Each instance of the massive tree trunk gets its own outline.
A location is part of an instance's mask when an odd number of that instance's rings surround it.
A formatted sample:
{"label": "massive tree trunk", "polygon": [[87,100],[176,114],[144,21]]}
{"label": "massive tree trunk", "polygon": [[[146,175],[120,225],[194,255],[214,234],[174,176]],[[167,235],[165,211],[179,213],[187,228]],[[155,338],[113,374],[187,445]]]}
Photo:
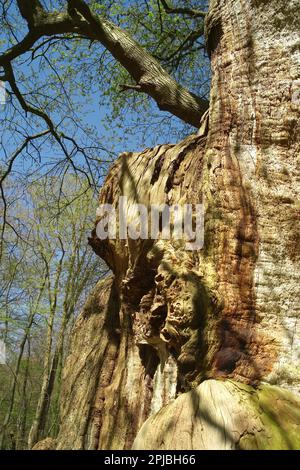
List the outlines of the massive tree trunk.
{"label": "massive tree trunk", "polygon": [[[98,285],[77,322],[70,355],[65,368],[61,410],[61,430],[57,440],[57,448],[115,449],[132,448],[159,448],[195,449],[224,448],[300,448],[299,373],[300,225],[300,128],[299,0],[212,0],[206,23],[207,43],[211,57],[212,77],[209,130],[207,135],[193,135],[176,145],[165,145],[139,153],[123,154],[112,168],[100,194],[100,203],[107,202],[117,205],[119,195],[126,195],[129,202],[152,204],[198,203],[204,200],[206,205],[204,249],[186,252],[184,243],[178,240],[140,241],[100,241],[94,232],[90,242],[97,254],[104,258],[113,271],[113,277]],[[174,398],[159,414],[154,414]]]}

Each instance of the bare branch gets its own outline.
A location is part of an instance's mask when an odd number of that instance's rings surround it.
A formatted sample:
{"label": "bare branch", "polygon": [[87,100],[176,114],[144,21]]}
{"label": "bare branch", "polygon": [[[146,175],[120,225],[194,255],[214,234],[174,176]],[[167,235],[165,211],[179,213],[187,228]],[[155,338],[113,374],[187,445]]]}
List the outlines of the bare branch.
{"label": "bare branch", "polygon": [[54,138],[62,150],[66,158],[70,163],[75,173],[79,172],[85,175],[88,180],[89,184],[91,185],[90,179],[87,173],[80,168],[76,167],[65,146],[62,141],[60,136],[56,129],[56,128],[50,117],[43,111],[28,104],[25,100],[16,83],[14,74],[13,69],[9,61],[4,67],[5,73],[8,79],[8,81],[21,106],[27,115],[28,112],[39,117],[43,119],[48,126],[49,129]]}
{"label": "bare branch", "polygon": [[183,7],[179,8],[174,8],[169,6],[166,0],[160,0],[161,3],[166,13],[171,14],[180,14],[187,15],[196,18],[202,17],[200,18],[205,18],[206,14],[205,12],[198,10],[190,8]]}
{"label": "bare branch", "polygon": [[11,171],[13,166],[13,164],[16,159],[27,146],[30,142],[46,135],[50,133],[50,130],[46,130],[42,132],[35,135],[30,136],[26,137],[25,141],[23,143],[14,153],[9,161],[7,170],[1,175],[0,180],[0,186],[2,187],[3,181],[7,178]]}
{"label": "bare branch", "polygon": [[[177,56],[181,57],[181,53],[190,50],[191,48],[199,38],[203,36],[204,32],[204,25],[203,25],[199,28],[198,28],[190,33],[188,35],[183,41],[169,56],[165,57],[161,57],[161,59],[165,62],[170,62],[173,58]],[[205,46],[203,44],[202,48],[204,49]]]}
{"label": "bare branch", "polygon": [[123,91],[132,90],[137,92],[141,92],[143,91],[141,86],[139,85],[122,84],[120,86],[120,90]]}
{"label": "bare branch", "polygon": [[32,136],[27,136],[23,143],[14,153],[8,162],[8,166],[6,170],[2,175],[1,173],[0,182],[0,188],[1,198],[3,202],[3,220],[1,225],[0,242],[0,260],[2,259],[3,251],[3,243],[6,226],[10,226],[12,228],[11,224],[7,220],[7,203],[4,190],[3,184],[6,178],[8,177],[12,170],[14,162],[17,158],[28,145],[32,141],[33,141],[50,133],[50,130],[47,130]]}
{"label": "bare branch", "polygon": [[[71,18],[67,13],[45,13],[38,17],[38,22],[35,16],[35,23],[31,25],[28,33],[23,40],[13,46],[0,56],[0,66],[4,67],[4,65],[29,51],[36,42],[41,38],[45,36],[51,36],[70,33],[79,33],[85,37],[85,29],[86,23],[84,20]],[[89,30],[89,39],[94,39],[93,35]]]}

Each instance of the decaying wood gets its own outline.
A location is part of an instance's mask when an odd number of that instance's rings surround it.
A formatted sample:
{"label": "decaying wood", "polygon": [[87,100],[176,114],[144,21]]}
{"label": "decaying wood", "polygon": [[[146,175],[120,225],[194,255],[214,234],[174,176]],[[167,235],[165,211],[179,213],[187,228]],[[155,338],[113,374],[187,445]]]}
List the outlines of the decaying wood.
{"label": "decaying wood", "polygon": [[[211,0],[206,25],[213,72],[209,116],[209,132],[191,136],[176,145],[163,145],[137,153],[123,153],[112,167],[100,194],[99,203],[109,202],[117,207],[119,195],[127,195],[129,203],[138,202],[145,204],[206,202],[204,250],[188,252],[180,240],[125,241],[119,240],[100,241],[94,231],[90,242],[96,253],[104,259],[113,271],[113,278],[98,286],[77,322],[70,356],[65,369],[62,402],[62,426],[57,442],[57,448],[129,449],[135,440],[135,448],[266,448],[299,448],[299,345],[300,254],[299,247],[300,168],[299,163],[300,134],[299,129],[300,106],[295,89],[300,79],[299,48],[299,10],[297,1]],[[161,352],[165,351],[165,366],[160,368]],[[175,397],[174,403],[160,409]]]}

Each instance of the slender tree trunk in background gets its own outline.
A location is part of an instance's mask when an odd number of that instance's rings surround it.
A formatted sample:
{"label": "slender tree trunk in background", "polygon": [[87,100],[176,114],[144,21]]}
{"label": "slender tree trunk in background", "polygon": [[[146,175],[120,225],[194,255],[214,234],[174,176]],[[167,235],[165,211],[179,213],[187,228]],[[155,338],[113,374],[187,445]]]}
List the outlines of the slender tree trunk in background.
{"label": "slender tree trunk in background", "polygon": [[17,431],[16,442],[17,449],[23,449],[27,447],[26,430],[27,419],[28,407],[28,401],[27,390],[29,375],[30,361],[31,357],[30,350],[30,338],[28,338],[27,344],[28,348],[24,373],[23,383],[22,383],[20,400],[21,404],[20,409],[20,415],[18,421]]}
{"label": "slender tree trunk in background", "polygon": [[42,437],[43,427],[43,423],[45,423],[48,398],[48,389],[50,380],[52,348],[54,333],[54,323],[57,310],[57,306],[59,291],[59,286],[62,269],[62,265],[65,252],[63,249],[57,267],[56,275],[53,287],[51,285],[51,276],[48,262],[44,257],[48,276],[48,281],[49,311],[49,317],[47,320],[47,327],[46,344],[45,348],[41,388],[34,419],[29,433],[28,444],[30,450],[36,442]]}
{"label": "slender tree trunk in background", "polygon": [[59,342],[55,349],[51,362],[50,370],[46,390],[44,395],[45,397],[43,405],[43,409],[41,413],[41,418],[40,422],[39,429],[40,436],[43,436],[45,431],[51,400],[55,384],[58,366],[62,352],[62,345],[59,337]]}
{"label": "slender tree trunk in background", "polygon": [[35,304],[32,308],[30,313],[23,337],[21,340],[16,365],[13,374],[11,389],[9,407],[5,416],[0,435],[0,449],[3,449],[4,442],[6,435],[7,429],[10,422],[11,417],[15,402],[16,389],[18,384],[20,368],[22,359],[24,354],[24,350],[27,342],[31,327],[32,327],[37,310],[39,307],[40,301],[44,290],[45,284],[45,279],[40,288]]}
{"label": "slender tree trunk in background", "polygon": [[[64,352],[64,343],[67,329],[70,319],[73,314],[78,301],[88,281],[92,267],[88,265],[87,261],[91,255],[88,250],[80,253],[80,248],[82,245],[82,239],[85,235],[84,231],[78,235],[76,224],[72,225],[72,252],[68,262],[67,275],[63,295],[64,297],[61,318],[61,323],[55,338],[55,343],[54,352],[51,351],[54,338],[53,337],[54,333],[53,329],[55,318],[57,314],[56,309],[59,284],[62,269],[63,255],[57,273],[56,282],[52,292],[49,284],[51,312],[48,328],[48,344],[45,357],[43,383],[36,412],[36,416],[29,435],[29,446],[30,448],[40,439],[44,437],[48,427],[55,436],[56,420],[59,420],[59,413],[55,414],[55,403],[53,403],[53,393],[55,389],[58,396],[60,395],[61,381],[61,376]],[[50,421],[49,412],[51,404],[53,404],[54,418],[53,422]],[[84,269],[86,263],[88,267]]]}
{"label": "slender tree trunk in background", "polygon": [[[212,0],[206,23],[207,45],[211,56],[212,72],[209,131],[207,136],[192,136],[177,145],[165,145],[137,153],[123,154],[112,168],[101,192],[99,202],[113,202],[117,207],[119,195],[126,195],[129,203],[157,204],[198,203],[206,201],[204,249],[194,252],[186,251],[184,242],[168,240],[152,241],[100,241],[94,232],[91,241],[93,248],[112,268],[115,277],[99,284],[87,303],[75,326],[70,354],[64,370],[61,409],[61,430],[55,445],[60,449],[121,449],[125,448],[174,449],[299,448],[299,351],[297,345],[299,334],[300,262],[300,184],[300,128],[299,1],[268,0]],[[160,409],[177,396],[170,406]]]}
{"label": "slender tree trunk in background", "polygon": [[13,374],[11,389],[9,407],[5,416],[1,431],[0,438],[0,449],[3,449],[4,442],[6,435],[7,428],[9,424],[13,410],[15,402],[16,389],[18,384],[20,368],[21,362],[23,357],[24,351],[28,336],[28,332],[30,329],[33,322],[35,313],[31,313],[28,324],[27,329],[22,339],[20,346],[16,365]]}
{"label": "slender tree trunk in background", "polygon": [[45,394],[44,408],[41,414],[41,420],[39,428],[41,437],[45,432],[49,411],[50,406],[54,389],[56,383],[58,383],[58,388],[57,393],[60,393],[61,372],[63,359],[63,353],[64,339],[66,330],[70,316],[68,309],[64,308],[62,318],[61,325],[57,337],[56,341],[56,345],[51,362],[48,382],[47,387]]}
{"label": "slender tree trunk in background", "polygon": [[51,362],[51,351],[52,347],[53,335],[54,311],[52,310],[51,312],[47,329],[47,335],[46,346],[44,356],[43,370],[42,377],[42,383],[41,388],[34,419],[31,427],[28,439],[28,446],[30,450],[36,442],[42,437],[41,431],[42,423],[44,419],[46,404],[48,399],[47,392],[49,384],[49,377]]}

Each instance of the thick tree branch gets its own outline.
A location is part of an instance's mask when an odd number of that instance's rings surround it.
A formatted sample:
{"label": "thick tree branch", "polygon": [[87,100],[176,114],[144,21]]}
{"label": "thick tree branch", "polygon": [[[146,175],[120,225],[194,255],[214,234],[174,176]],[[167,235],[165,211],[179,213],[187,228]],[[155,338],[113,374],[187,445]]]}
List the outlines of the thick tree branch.
{"label": "thick tree branch", "polygon": [[[31,49],[35,42],[44,36],[71,33],[77,33],[91,40],[98,40],[115,58],[129,73],[136,83],[137,90],[146,93],[154,99],[161,110],[167,111],[181,119],[185,122],[198,128],[202,116],[208,107],[208,102],[192,93],[177,83],[159,63],[156,59],[145,50],[126,32],[111,22],[93,13],[84,0],[68,0],[68,13],[47,13],[38,0],[18,0],[18,5],[21,13],[28,23],[29,32],[23,40],[0,56],[0,64],[10,76],[10,83],[14,85],[16,81],[12,80],[12,70],[10,62]],[[21,95],[14,91],[24,109],[42,117],[49,124],[47,118],[43,112],[34,108],[28,110],[28,104],[25,108]]]}
{"label": "thick tree branch", "polygon": [[[60,34],[75,33],[79,33],[85,37],[86,36],[85,31],[86,23],[84,20],[71,18],[67,13],[45,13],[35,18],[35,22],[30,26],[29,31],[22,41],[13,46],[0,56],[0,66],[4,66],[8,62],[13,60],[30,50],[35,43],[41,38],[45,36],[52,36]],[[94,38],[89,29],[89,39],[94,39]]]}
{"label": "thick tree branch", "polygon": [[166,0],[160,0],[161,3],[166,13],[171,14],[181,14],[190,16],[196,18],[198,17],[205,18],[206,14],[205,12],[198,10],[184,7],[178,8],[174,8],[169,6]]}
{"label": "thick tree branch", "polygon": [[198,97],[177,83],[156,60],[155,58],[146,51],[126,32],[111,22],[94,14],[83,0],[68,0],[69,7],[77,11],[85,18],[97,40],[99,40],[124,67],[135,81],[142,91],[151,96],[157,103],[159,108],[169,112],[186,122],[198,128],[200,123],[201,117],[208,107],[207,101]]}
{"label": "thick tree branch", "polygon": [[40,16],[47,14],[41,4],[39,0],[17,0],[17,4],[20,12],[23,18],[27,21],[29,29],[33,27]]}

